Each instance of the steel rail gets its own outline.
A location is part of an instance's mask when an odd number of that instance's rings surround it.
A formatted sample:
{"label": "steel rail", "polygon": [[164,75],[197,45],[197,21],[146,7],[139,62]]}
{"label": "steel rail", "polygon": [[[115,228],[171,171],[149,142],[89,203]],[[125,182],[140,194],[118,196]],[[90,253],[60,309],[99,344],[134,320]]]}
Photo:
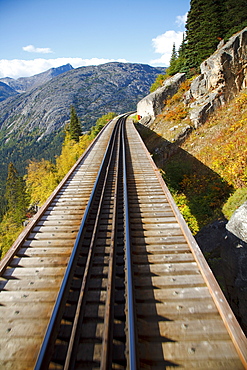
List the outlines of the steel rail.
{"label": "steel rail", "polygon": [[62,314],[62,310],[63,304],[68,294],[69,287],[71,283],[72,279],[72,273],[75,267],[76,261],[78,257],[80,248],[80,243],[89,214],[91,206],[95,197],[96,191],[103,171],[107,160],[115,132],[115,128],[112,133],[100,167],[99,171],[92,190],[77,236],[73,249],[61,286],[47,329],[35,366],[35,370],[46,369],[50,359],[53,348],[52,344],[56,336],[57,328],[61,319]]}
{"label": "steel rail", "polygon": [[126,269],[127,275],[126,279],[127,283],[127,311],[128,333],[128,348],[129,354],[128,358],[130,370],[137,370],[136,344],[135,323],[134,298],[132,272],[131,242],[129,219],[128,193],[127,178],[127,162],[125,141],[124,126],[123,124],[122,129],[123,158],[123,175],[124,197],[124,215],[125,237],[126,259]]}
{"label": "steel rail", "polygon": [[102,344],[102,350],[101,363],[100,370],[106,370],[112,367],[111,359],[111,352],[113,324],[113,306],[114,280],[115,263],[116,247],[117,242],[116,238],[117,232],[117,219],[118,203],[120,175],[120,169],[119,160],[120,162],[121,134],[120,136],[122,121],[124,119],[120,119],[119,123],[117,141],[116,145],[117,149],[115,164],[116,162],[116,179],[114,191],[113,218],[112,223],[111,238],[110,249],[109,264],[108,279],[107,290],[106,305],[104,321],[105,331],[104,329]]}
{"label": "steel rail", "polygon": [[[117,133],[117,128],[118,124],[115,125],[116,129],[113,131],[112,144],[109,148],[110,152],[108,161],[107,166],[105,171],[103,187],[100,198],[95,222],[94,226],[91,240],[85,269],[79,297],[77,304],[76,312],[69,344],[65,362],[64,369],[65,370],[73,369],[74,365],[76,361],[76,354],[77,352],[81,325],[83,318],[83,314],[85,306],[85,302],[83,301],[87,288],[89,281],[88,277],[92,261],[93,253],[97,231],[98,232],[100,215],[102,210],[103,202],[105,194],[107,187],[107,182],[109,175],[110,167],[112,163],[114,150],[115,140]],[[115,227],[112,231],[112,235],[116,234],[115,233]],[[103,351],[102,350],[102,356],[108,354]],[[114,209],[116,209],[116,198],[114,204]],[[107,369],[106,367],[102,367],[102,369]],[[112,280],[109,284],[112,285]],[[111,280],[113,277],[111,274]],[[105,326],[108,328],[108,325]],[[111,247],[113,248],[113,244]],[[110,301],[108,304],[110,305]],[[113,214],[114,217],[114,211]],[[114,236],[111,237],[114,238]]]}

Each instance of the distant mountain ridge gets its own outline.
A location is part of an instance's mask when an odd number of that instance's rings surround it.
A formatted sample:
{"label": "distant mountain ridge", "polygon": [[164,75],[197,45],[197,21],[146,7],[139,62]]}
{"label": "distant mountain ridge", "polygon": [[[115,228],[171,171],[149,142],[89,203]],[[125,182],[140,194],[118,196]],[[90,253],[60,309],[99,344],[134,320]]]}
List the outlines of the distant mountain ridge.
{"label": "distant mountain ridge", "polygon": [[114,62],[95,66],[91,66],[72,69],[57,76],[42,84],[41,81],[50,78],[51,74],[51,70],[35,76],[32,84],[38,83],[38,87],[28,89],[25,93],[19,94],[0,103],[0,133],[4,131],[5,140],[16,135],[19,139],[24,135],[33,131],[37,131],[37,139],[61,128],[69,118],[70,106],[74,105],[81,120],[83,125],[87,129],[92,126],[98,117],[110,111],[114,111],[117,113],[122,113],[136,108],[136,103],[144,96],[148,93],[150,85],[155,79],[158,74],[163,72],[165,68],[156,68],[146,65]]}
{"label": "distant mountain ridge", "polygon": [[[73,67],[69,64],[67,64],[56,68],[52,68],[44,72],[35,75],[30,77],[21,77],[17,79],[9,78],[11,77],[0,78],[0,82],[5,84],[14,90],[12,95],[16,95],[18,93],[22,93],[32,89],[41,85],[47,82],[53,78],[63,73],[73,69]],[[0,93],[0,101],[3,100],[1,94],[1,90]]]}

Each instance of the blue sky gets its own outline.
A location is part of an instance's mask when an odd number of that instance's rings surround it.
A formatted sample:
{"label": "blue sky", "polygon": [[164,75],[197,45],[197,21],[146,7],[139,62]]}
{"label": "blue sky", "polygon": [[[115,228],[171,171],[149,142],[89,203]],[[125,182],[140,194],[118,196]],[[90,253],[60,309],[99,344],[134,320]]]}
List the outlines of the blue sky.
{"label": "blue sky", "polygon": [[155,66],[168,66],[173,42],[179,47],[184,29],[185,16],[189,9],[190,0],[69,0],[0,0],[0,77],[8,76],[14,78],[35,74],[70,62],[74,68],[85,65],[94,65],[110,61],[123,61],[148,64]]}

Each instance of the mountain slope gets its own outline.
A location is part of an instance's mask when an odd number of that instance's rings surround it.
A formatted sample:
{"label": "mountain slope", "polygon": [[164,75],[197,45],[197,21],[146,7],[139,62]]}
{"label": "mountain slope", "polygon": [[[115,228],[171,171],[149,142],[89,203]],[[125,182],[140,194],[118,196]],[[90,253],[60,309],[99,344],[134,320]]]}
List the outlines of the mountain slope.
{"label": "mountain slope", "polygon": [[69,71],[34,89],[0,103],[0,125],[1,135],[5,140],[14,137],[19,139],[31,132],[35,132],[38,139],[64,126],[65,122],[69,119],[70,106],[74,105],[81,120],[87,130],[99,116],[110,111],[115,111],[121,113],[136,108],[136,104],[141,98],[147,94],[150,84],[163,69],[154,68],[146,65],[117,63],[108,63],[103,65],[97,66],[83,67]]}

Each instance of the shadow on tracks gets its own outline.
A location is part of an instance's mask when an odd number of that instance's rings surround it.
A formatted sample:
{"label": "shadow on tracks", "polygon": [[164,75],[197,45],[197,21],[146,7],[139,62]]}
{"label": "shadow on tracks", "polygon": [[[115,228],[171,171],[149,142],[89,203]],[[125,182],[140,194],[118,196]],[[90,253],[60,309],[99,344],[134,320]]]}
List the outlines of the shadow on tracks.
{"label": "shadow on tracks", "polygon": [[175,342],[171,338],[163,336],[160,331],[159,323],[166,321],[171,321],[170,319],[160,315],[157,311],[157,303],[163,303],[155,298],[154,291],[161,288],[153,284],[152,277],[157,276],[151,269],[150,263],[148,257],[151,253],[147,250],[148,244],[144,236],[145,228],[141,214],[140,204],[138,200],[137,184],[135,181],[133,170],[130,159],[129,148],[127,148],[128,168],[127,173],[129,204],[130,226],[133,274],[134,296],[136,331],[136,346],[137,368],[154,369],[165,369],[171,366],[175,368],[180,366],[173,362],[165,360],[162,344],[169,342]]}

